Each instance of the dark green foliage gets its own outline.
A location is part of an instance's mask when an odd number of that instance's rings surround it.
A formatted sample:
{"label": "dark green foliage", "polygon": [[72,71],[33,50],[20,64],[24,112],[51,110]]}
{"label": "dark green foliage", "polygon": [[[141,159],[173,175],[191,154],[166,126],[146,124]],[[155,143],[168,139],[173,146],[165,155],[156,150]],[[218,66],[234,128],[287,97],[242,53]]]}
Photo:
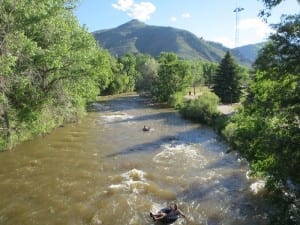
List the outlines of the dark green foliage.
{"label": "dark green foliage", "polygon": [[299,194],[299,189],[290,187],[300,185],[300,125],[299,121],[300,109],[300,82],[299,59],[300,48],[299,44],[300,34],[300,15],[294,16],[286,16],[282,18],[281,24],[277,25],[277,32],[270,36],[270,41],[261,51],[255,63],[256,73],[254,80],[249,89],[249,95],[245,103],[244,109],[239,112],[226,127],[224,134],[232,144],[236,148],[250,161],[252,170],[257,174],[264,175],[268,180],[268,186],[270,191],[274,194],[274,198],[279,209],[272,218],[272,224],[299,224],[300,220],[299,215],[300,207]]}
{"label": "dark green foliage", "polygon": [[269,71],[271,69],[276,68],[278,76],[282,73],[300,73],[300,65],[299,61],[300,57],[299,32],[300,28],[300,18],[299,14],[294,16],[285,16],[281,19],[284,26],[278,24],[273,26],[278,32],[270,36],[271,41],[263,48],[259,54],[257,59],[254,65],[256,69],[261,70]]}
{"label": "dark green foliage", "polygon": [[239,102],[241,95],[241,90],[240,77],[238,67],[231,55],[228,51],[222,60],[218,68],[214,77],[213,84],[213,89],[216,94],[220,97],[222,103],[234,103]]}
{"label": "dark green foliage", "polygon": [[0,51],[0,127],[0,142],[1,149],[12,146],[16,143],[38,134],[45,133],[66,121],[73,121],[77,119],[84,113],[87,102],[94,99],[108,84],[112,73],[110,63],[110,57],[106,51],[98,47],[94,39],[85,29],[81,27],[71,11],[75,6],[73,0],[60,0],[56,1],[48,0],[33,1],[21,0],[2,0],[0,6],[0,38],[1,42]]}

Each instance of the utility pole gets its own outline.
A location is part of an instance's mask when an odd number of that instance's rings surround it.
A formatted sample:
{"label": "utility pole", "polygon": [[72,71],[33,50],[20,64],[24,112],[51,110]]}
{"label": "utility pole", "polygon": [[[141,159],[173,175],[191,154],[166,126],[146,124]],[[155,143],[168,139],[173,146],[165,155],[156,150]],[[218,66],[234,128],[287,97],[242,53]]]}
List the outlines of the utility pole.
{"label": "utility pole", "polygon": [[239,12],[243,11],[245,9],[241,7],[236,7],[233,12],[235,12],[236,16],[236,22],[235,37],[235,47],[237,47],[239,39]]}

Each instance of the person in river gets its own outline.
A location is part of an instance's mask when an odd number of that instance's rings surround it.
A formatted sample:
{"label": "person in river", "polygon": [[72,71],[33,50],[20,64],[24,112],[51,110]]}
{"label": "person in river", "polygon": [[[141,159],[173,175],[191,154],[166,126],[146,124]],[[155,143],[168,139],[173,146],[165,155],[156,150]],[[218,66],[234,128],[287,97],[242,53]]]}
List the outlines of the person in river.
{"label": "person in river", "polygon": [[158,220],[163,222],[166,219],[170,220],[170,222],[175,222],[179,216],[183,216],[181,217],[185,218],[185,216],[183,212],[178,208],[176,203],[172,203],[167,207],[162,209],[155,214],[154,215],[151,211],[150,214],[150,215],[154,221],[156,221]]}
{"label": "person in river", "polygon": [[144,131],[150,131],[151,128],[148,126],[144,125],[143,130]]}

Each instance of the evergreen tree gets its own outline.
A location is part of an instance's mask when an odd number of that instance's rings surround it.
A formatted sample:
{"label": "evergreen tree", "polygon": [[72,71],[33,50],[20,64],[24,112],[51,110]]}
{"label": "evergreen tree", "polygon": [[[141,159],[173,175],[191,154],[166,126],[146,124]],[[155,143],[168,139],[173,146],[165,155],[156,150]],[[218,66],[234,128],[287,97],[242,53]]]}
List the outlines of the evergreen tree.
{"label": "evergreen tree", "polygon": [[227,51],[227,52],[219,65],[215,76],[214,77],[213,91],[220,97],[222,103],[234,103],[239,101],[241,94],[240,75],[239,77],[238,70],[238,66],[235,62],[229,51]]}

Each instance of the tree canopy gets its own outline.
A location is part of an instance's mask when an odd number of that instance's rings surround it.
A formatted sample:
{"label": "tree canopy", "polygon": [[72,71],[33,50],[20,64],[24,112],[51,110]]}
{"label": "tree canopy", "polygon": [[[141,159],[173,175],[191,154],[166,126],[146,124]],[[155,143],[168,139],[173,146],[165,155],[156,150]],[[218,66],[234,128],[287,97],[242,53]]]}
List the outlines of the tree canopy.
{"label": "tree canopy", "polygon": [[254,66],[256,74],[248,90],[249,94],[244,106],[240,112],[234,116],[232,122],[228,124],[224,133],[229,136],[232,144],[250,161],[252,170],[257,174],[263,174],[268,181],[269,191],[276,192],[276,196],[279,200],[279,214],[272,218],[272,224],[299,224],[300,219],[299,190],[291,187],[300,185],[300,148],[299,150],[300,142],[300,73],[299,69],[300,47],[300,19],[299,15],[291,15],[282,17],[281,23],[275,26],[276,32],[269,37],[269,41],[266,45],[260,52]]}
{"label": "tree canopy", "polygon": [[155,96],[159,102],[167,102],[171,96],[177,92],[181,92],[191,85],[193,77],[192,77],[190,65],[187,62],[178,60],[176,53],[168,53],[164,52],[160,54],[158,61],[159,63],[158,77],[155,83],[156,90],[155,91]]}
{"label": "tree canopy", "polygon": [[229,51],[227,51],[227,52],[219,65],[219,66],[214,77],[213,84],[213,88],[214,92],[218,95],[223,103],[234,103],[239,101],[241,94],[241,90],[240,77],[238,69],[238,65],[236,64]]}
{"label": "tree canopy", "polygon": [[25,139],[35,134],[43,133],[66,120],[74,120],[84,110],[86,102],[95,98],[108,83],[111,72],[109,54],[104,50],[99,48],[94,39],[78,22],[72,12],[76,2],[71,0],[60,0],[56,1],[48,0],[35,1],[31,0],[2,0],[0,6],[0,126],[3,131],[0,136],[0,149],[4,147],[7,140],[11,143]]}

